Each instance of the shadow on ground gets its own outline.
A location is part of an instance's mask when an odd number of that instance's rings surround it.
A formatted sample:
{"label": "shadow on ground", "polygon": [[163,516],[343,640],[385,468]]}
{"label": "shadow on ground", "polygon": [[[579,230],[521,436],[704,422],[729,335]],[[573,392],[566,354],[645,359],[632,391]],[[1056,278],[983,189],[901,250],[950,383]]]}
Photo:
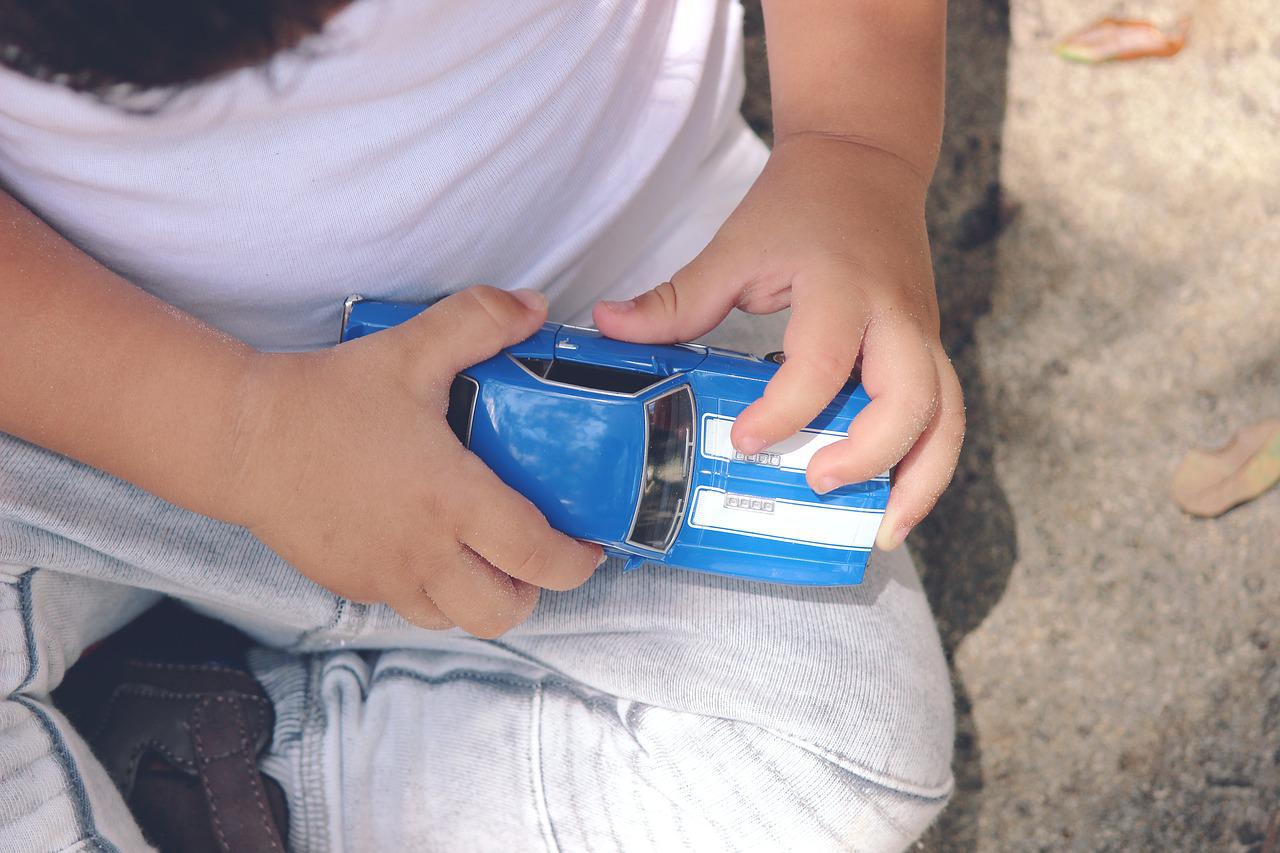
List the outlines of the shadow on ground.
{"label": "shadow on ground", "polygon": [[[961,640],[982,622],[1004,593],[1018,550],[1013,516],[994,467],[996,421],[982,372],[974,326],[991,308],[991,294],[996,281],[996,240],[1013,211],[1005,207],[1000,188],[1000,161],[1010,37],[1008,0],[953,0],[949,5],[947,87],[947,125],[938,169],[931,190],[928,211],[943,325],[943,341],[965,388],[969,424],[965,446],[953,484],[929,519],[913,534],[912,544],[939,626],[949,664]],[[957,706],[956,791],[951,805],[921,843],[924,850],[970,850],[976,847],[980,799],[983,786],[979,744],[966,688],[951,664]],[[748,0],[746,23],[748,92],[742,109],[752,127],[767,140],[771,138],[767,74],[758,1]]]}
{"label": "shadow on ground", "polygon": [[1018,551],[1013,515],[995,470],[996,418],[981,367],[974,327],[991,309],[991,295],[996,282],[996,240],[1012,212],[1005,206],[1000,187],[1000,161],[1010,34],[1008,0],[959,0],[949,5],[947,123],[938,169],[931,190],[928,210],[943,326],[943,341],[965,389],[968,424],[966,442],[952,486],[914,536],[913,546],[939,626],[952,674],[958,712],[955,760],[956,788],[952,803],[923,842],[926,850],[971,850],[976,847],[983,780],[980,747],[967,691],[952,661],[956,649],[965,636],[977,627],[1003,595]]}

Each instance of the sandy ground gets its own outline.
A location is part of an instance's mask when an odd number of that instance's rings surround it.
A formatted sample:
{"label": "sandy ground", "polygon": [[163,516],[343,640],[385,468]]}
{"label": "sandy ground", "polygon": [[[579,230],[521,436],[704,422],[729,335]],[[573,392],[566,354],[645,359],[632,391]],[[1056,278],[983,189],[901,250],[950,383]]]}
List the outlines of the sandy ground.
{"label": "sandy ground", "polygon": [[[1189,446],[1222,444],[1238,426],[1280,414],[1280,22],[1273,0],[1173,0],[1128,4],[1095,0],[952,0],[948,132],[930,209],[947,344],[967,386],[971,429],[957,482],[913,541],[953,664],[959,715],[956,800],[922,845],[925,850],[1258,850],[1280,794],[1280,490],[1212,522],[1185,518],[1168,499],[1169,476]],[[1188,12],[1193,22],[1188,49],[1174,58],[1100,67],[1070,65],[1051,54],[1056,39],[1101,15],[1145,14],[1167,23]],[[746,111],[765,128],[758,61]]]}

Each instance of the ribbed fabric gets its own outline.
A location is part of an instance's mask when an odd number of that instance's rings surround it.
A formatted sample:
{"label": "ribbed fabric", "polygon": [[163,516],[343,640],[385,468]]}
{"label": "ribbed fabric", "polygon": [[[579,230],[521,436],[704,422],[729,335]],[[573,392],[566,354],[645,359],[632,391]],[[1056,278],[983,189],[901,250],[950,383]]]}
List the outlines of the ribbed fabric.
{"label": "ribbed fabric", "polygon": [[542,848],[568,850],[776,849],[779,836],[794,850],[902,849],[928,824],[950,793],[951,704],[946,668],[923,594],[906,554],[876,555],[867,581],[859,587],[822,590],[786,588],[656,568],[625,574],[610,564],[576,592],[546,594],[529,622],[495,642],[410,628],[385,607],[352,606],[300,576],[242,530],[183,512],[115,479],[14,439],[0,439],[0,563],[33,566],[0,586],[5,700],[0,706],[0,850],[53,849],[96,834],[126,851],[138,840],[113,789],[45,697],[81,650],[156,600],[154,590],[175,594],[280,648],[255,662],[277,709],[277,733],[264,768],[284,784],[294,817],[291,847],[302,850]]}
{"label": "ribbed fabric", "polygon": [[735,119],[743,85],[735,61],[740,52],[740,8],[723,0],[355,0],[301,51],[277,56],[268,70],[241,70],[184,91],[154,113],[134,114],[0,68],[0,180],[8,190],[91,254],[161,298],[256,346],[271,349],[309,348],[336,342],[342,300],[352,294],[421,301],[476,283],[545,289],[558,319],[574,319],[629,266],[616,255],[629,253],[680,200],[710,149]]}
{"label": "ribbed fabric", "polygon": [[[290,837],[291,848],[302,851],[406,849],[629,851],[710,850],[882,851],[904,849],[940,810],[948,792],[949,720],[919,710],[949,700],[945,681],[928,691],[879,700],[897,702],[898,720],[891,726],[870,719],[844,751],[858,752],[868,743],[914,750],[918,771],[930,760],[939,783],[931,787],[875,781],[847,756],[781,733],[804,716],[817,716],[838,729],[858,711],[824,711],[819,697],[849,682],[840,676],[825,685],[776,682],[735,659],[721,659],[718,679],[699,685],[705,701],[719,705],[720,715],[693,713],[610,694],[537,664],[502,657],[472,640],[472,652],[401,649],[372,656],[346,651],[311,657],[261,652],[254,663],[277,707],[277,737],[264,769],[280,779],[307,818]],[[580,670],[603,673],[625,648],[616,634],[596,628],[574,638]],[[735,699],[750,693],[771,693],[777,730],[736,719]],[[653,676],[627,681],[631,693],[652,694],[658,681],[688,682],[688,676],[655,663]],[[699,596],[707,634],[722,626],[722,595]],[[668,640],[661,628],[646,632],[642,642],[658,651]],[[508,647],[525,647],[524,636],[511,639]],[[897,658],[904,668],[920,662]],[[314,819],[321,803],[326,820]]]}

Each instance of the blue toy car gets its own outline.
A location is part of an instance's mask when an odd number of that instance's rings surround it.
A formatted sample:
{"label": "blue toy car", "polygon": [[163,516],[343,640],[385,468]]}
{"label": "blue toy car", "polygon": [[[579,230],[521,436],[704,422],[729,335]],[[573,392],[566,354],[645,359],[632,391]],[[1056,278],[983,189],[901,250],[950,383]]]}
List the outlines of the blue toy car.
{"label": "blue toy car", "polygon": [[[870,401],[862,388],[851,384],[802,432],[751,457],[734,450],[729,438],[734,419],[762,393],[778,364],[757,357],[701,345],[638,345],[605,338],[598,331],[548,323],[529,339],[462,372],[452,384],[447,418],[457,437],[513,488],[531,500],[555,528],[571,536],[601,544],[608,555],[625,558],[629,569],[648,562],[706,572],[788,584],[843,585],[860,583],[890,493],[888,474],[817,496],[803,479],[806,465],[816,450],[845,437],[852,418]],[[425,305],[372,301],[352,296],[343,310],[343,342],[401,323],[425,309]]]}

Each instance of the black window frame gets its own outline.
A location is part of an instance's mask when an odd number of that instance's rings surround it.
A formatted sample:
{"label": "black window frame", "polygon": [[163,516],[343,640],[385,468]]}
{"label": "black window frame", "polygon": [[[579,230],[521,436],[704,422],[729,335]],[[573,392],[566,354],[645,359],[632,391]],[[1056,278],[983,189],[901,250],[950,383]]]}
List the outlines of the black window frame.
{"label": "black window frame", "polygon": [[547,359],[523,356],[511,356],[514,360],[530,373],[544,382],[604,393],[636,397],[670,377],[656,373],[597,365],[586,362],[559,358]]}
{"label": "black window frame", "polygon": [[446,412],[446,421],[464,448],[469,448],[472,428],[474,423],[475,408],[479,394],[479,384],[477,380],[463,374],[458,374],[451,383]]}

